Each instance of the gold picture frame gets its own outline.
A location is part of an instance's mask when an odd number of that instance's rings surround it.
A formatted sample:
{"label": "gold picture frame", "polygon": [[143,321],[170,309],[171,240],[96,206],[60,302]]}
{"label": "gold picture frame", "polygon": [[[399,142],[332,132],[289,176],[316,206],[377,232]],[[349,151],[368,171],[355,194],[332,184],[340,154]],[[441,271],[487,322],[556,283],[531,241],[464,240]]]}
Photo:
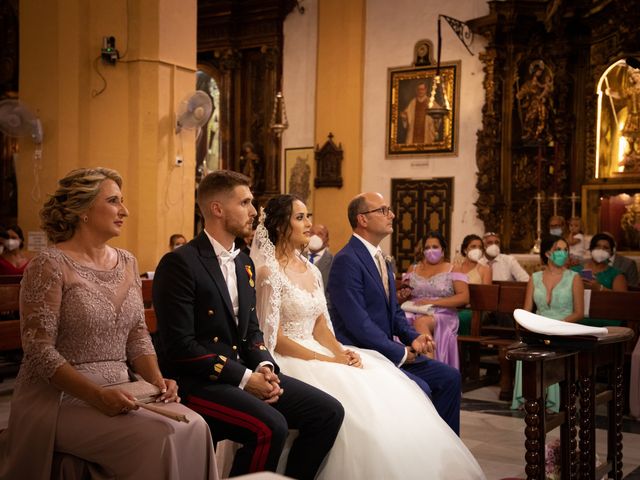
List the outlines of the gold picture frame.
{"label": "gold picture frame", "polygon": [[388,69],[388,88],[387,145],[386,153],[388,157],[446,155],[457,155],[458,131],[459,80],[460,61],[441,64],[438,76],[436,67],[432,66],[393,68]]}
{"label": "gold picture frame", "polygon": [[284,182],[284,193],[294,194],[301,198],[306,205],[309,213],[313,213],[313,182],[316,170],[315,165],[315,153],[313,147],[303,147],[301,148],[291,148],[285,149]]}

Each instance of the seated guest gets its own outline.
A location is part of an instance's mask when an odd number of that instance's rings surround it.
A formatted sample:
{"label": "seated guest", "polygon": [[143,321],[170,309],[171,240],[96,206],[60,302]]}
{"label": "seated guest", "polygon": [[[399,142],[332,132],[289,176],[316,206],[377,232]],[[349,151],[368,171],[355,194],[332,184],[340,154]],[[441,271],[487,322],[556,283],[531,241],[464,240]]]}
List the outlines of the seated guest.
{"label": "seated guest", "polygon": [[187,243],[187,241],[185,237],[181,234],[174,234],[170,236],[169,243],[169,251],[172,251],[182,246]]}
{"label": "seated guest", "polygon": [[[266,345],[283,369],[296,378],[308,382],[338,398],[345,408],[345,419],[337,440],[316,480],[401,479],[423,476],[434,479],[464,478],[469,479],[484,477],[473,457],[462,442],[439,416],[430,401],[416,384],[410,380],[390,361],[373,351],[344,346],[335,339],[327,309],[320,272],[300,253],[309,240],[306,234],[311,225],[304,203],[294,195],[280,195],[270,199],[261,216],[252,253],[256,268],[257,310],[265,336]],[[429,431],[430,446],[426,449],[420,440]],[[448,459],[455,457],[454,466]]]}
{"label": "seated guest", "polygon": [[[490,267],[479,263],[479,260],[483,258],[484,254],[484,248],[482,240],[478,235],[471,234],[466,236],[463,240],[460,251],[462,256],[462,261],[459,268],[461,272],[467,275],[469,284],[482,284],[487,285],[492,283],[492,273]],[[460,325],[458,331],[458,335],[466,335],[470,334],[472,313],[469,309],[458,310],[458,316],[460,321]]]}
{"label": "seated guest", "polygon": [[525,282],[529,280],[528,274],[513,256],[501,253],[500,248],[500,238],[498,234],[493,232],[488,232],[483,235],[484,250],[485,256],[478,262],[484,265],[488,265],[491,269],[493,281],[512,281]]}
{"label": "seated guest", "polygon": [[585,254],[585,238],[582,231],[582,222],[580,217],[570,217],[568,225],[568,230],[564,238],[568,242],[570,249],[570,264],[575,265],[579,264],[583,261]]}
{"label": "seated guest", "polygon": [[609,262],[615,247],[613,239],[608,235],[604,233],[598,233],[591,238],[589,249],[592,258],[581,265],[572,267],[573,270],[579,273],[583,279],[584,287],[588,289],[601,291],[605,290],[622,291],[628,291],[626,277],[616,268],[610,265]]}
{"label": "seated guest", "polygon": [[[218,479],[213,447],[208,426],[201,416],[179,404],[176,382],[162,377],[145,323],[136,260],[129,252],[108,246],[106,242],[119,235],[128,212],[123,203],[121,178],[117,172],[103,168],[75,170],[59,181],[58,190],[45,204],[40,213],[43,229],[54,246],[43,250],[26,268],[20,294],[21,327],[24,356],[13,395],[8,429],[0,437],[0,478],[48,480],[52,477],[68,478],[68,470],[52,471],[54,450],[88,461],[91,478],[147,479]],[[139,408],[135,397],[122,387],[102,388],[108,384],[123,384],[130,379],[128,365],[148,382],[158,387],[163,408],[186,416],[190,423],[182,423]]]}
{"label": "seated guest", "polygon": [[554,215],[549,218],[548,222],[549,234],[555,236],[564,237],[567,232],[566,222],[564,217],[559,215]]}
{"label": "seated guest", "polygon": [[368,192],[356,196],[349,204],[347,211],[348,220],[353,230],[353,235],[345,247],[335,255],[330,275],[328,291],[331,297],[331,317],[337,339],[343,344],[376,350],[396,365],[430,397],[438,413],[455,433],[459,435],[460,417],[461,380],[459,371],[440,362],[421,356],[433,351],[433,340],[429,334],[419,334],[408,324],[404,313],[398,306],[393,290],[394,279],[390,272],[390,267],[379,246],[380,242],[393,231],[394,214],[380,193]]}
{"label": "seated guest", "polygon": [[447,244],[443,236],[438,232],[430,232],[423,241],[424,249],[421,262],[411,265],[403,280],[411,287],[411,300],[418,305],[432,305],[433,309],[431,314],[415,314],[413,324],[416,331],[434,336],[436,347],[436,359],[453,367],[459,368],[459,362],[457,340],[459,321],[456,307],[460,307],[469,303],[469,293],[466,275],[460,272],[459,268],[446,261],[445,253],[447,248]]}
{"label": "seated guest", "polygon": [[613,247],[612,254],[608,263],[617,269],[625,276],[628,286],[634,287],[638,286],[638,281],[639,279],[637,265],[633,259],[623,256],[617,253],[615,241],[612,235],[605,232],[611,239]]}
{"label": "seated guest", "polygon": [[[584,314],[584,287],[579,275],[568,268],[569,245],[561,236],[544,236],[541,242],[540,256],[542,263],[547,266],[543,271],[535,272],[527,285],[524,307],[526,311],[532,311],[535,304],[537,314],[560,321],[573,322],[582,321]],[[522,394],[522,364],[519,360],[516,364],[515,383],[511,408],[517,410],[524,401]],[[560,398],[559,384],[554,384],[548,388],[546,406],[555,412],[559,412]]]}
{"label": "seated guest", "polygon": [[31,258],[24,254],[24,237],[22,229],[17,225],[11,225],[6,229],[3,241],[4,248],[0,258],[0,275],[22,275]]}
{"label": "seated guest", "polygon": [[265,470],[275,471],[290,428],[300,430],[288,455],[285,475],[298,479],[313,479],[334,442],[343,420],[344,410],[339,402],[324,392],[279,372],[279,367],[266,347],[256,314],[255,269],[252,260],[234,246],[234,238],[249,236],[256,214],[248,176],[227,170],[218,170],[202,178],[197,191],[197,201],[204,218],[204,231],[183,247],[164,256],[157,267],[153,287],[153,301],[158,321],[161,364],[180,380],[188,405],[205,416],[212,427],[215,441],[229,439],[243,446],[235,454],[230,476]]}
{"label": "seated guest", "polygon": [[485,254],[484,248],[482,240],[478,235],[470,234],[464,238],[460,249],[463,259],[460,268],[461,272],[467,275],[469,284],[491,284],[492,280],[492,273],[490,267],[478,262],[483,258]]}
{"label": "seated guest", "polygon": [[311,236],[307,245],[309,261],[319,269],[322,276],[324,287],[326,291],[331,265],[333,260],[333,256],[329,249],[329,233],[327,227],[321,224],[313,224],[310,230]]}

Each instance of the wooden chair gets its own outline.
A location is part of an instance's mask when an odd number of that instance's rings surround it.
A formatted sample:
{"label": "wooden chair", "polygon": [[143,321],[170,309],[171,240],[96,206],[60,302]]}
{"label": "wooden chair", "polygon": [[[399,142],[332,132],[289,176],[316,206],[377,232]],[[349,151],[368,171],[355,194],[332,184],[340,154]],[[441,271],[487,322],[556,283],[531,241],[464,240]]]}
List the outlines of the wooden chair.
{"label": "wooden chair", "polygon": [[481,334],[481,325],[483,313],[497,310],[499,295],[499,286],[495,285],[481,285],[469,284],[470,300],[470,307],[472,311],[471,328],[470,335],[458,335],[458,341],[461,371],[462,378],[466,380],[463,387],[464,391],[472,390],[495,382],[496,379],[487,376],[480,378],[480,351],[481,343],[490,338]]}
{"label": "wooden chair", "polygon": [[[500,375],[499,383],[500,387],[499,399],[508,401],[512,398],[513,380],[513,372],[512,363],[507,357],[508,350],[519,346],[517,333],[515,326],[511,327],[487,326],[482,329],[483,334],[491,337],[481,342],[482,347],[495,349],[497,352]],[[506,314],[511,315],[515,309],[523,307],[526,293],[526,282],[502,282],[499,286],[500,290],[498,303],[496,312],[500,314]]]}
{"label": "wooden chair", "polygon": [[152,291],[153,279],[141,279],[142,285],[141,285],[143,301],[145,309],[151,308],[152,304]]}
{"label": "wooden chair", "polygon": [[10,284],[0,284],[0,321],[0,354],[2,358],[0,361],[0,382],[6,377],[15,375],[19,367],[21,356],[21,337],[19,315],[19,296],[20,286],[17,282]]}
{"label": "wooden chair", "polygon": [[0,275],[0,285],[9,284],[18,284],[20,283],[22,279],[22,275]]}
{"label": "wooden chair", "polygon": [[0,314],[5,319],[0,321],[0,352],[17,350],[21,349],[19,313],[19,300],[20,284],[0,284]]}

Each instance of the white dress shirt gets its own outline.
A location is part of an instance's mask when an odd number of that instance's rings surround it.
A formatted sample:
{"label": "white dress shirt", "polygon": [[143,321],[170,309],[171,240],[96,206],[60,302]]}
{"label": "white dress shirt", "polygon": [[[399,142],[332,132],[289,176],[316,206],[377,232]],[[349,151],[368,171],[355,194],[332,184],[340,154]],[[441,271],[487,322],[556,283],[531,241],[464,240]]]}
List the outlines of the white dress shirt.
{"label": "white dress shirt", "polygon": [[498,256],[491,260],[489,260],[485,257],[481,258],[478,263],[490,266],[492,270],[492,281],[514,281],[525,282],[529,281],[529,275],[523,268],[515,258],[510,255],[500,253]]}
{"label": "white dress shirt", "polygon": [[[235,244],[232,244],[231,252],[227,250],[205,230],[205,232],[211,243],[217,258],[220,264],[225,281],[227,285],[232,304],[234,315],[235,324],[238,325],[238,317],[239,305],[237,283],[237,279],[234,258],[239,254],[240,250],[235,248]],[[251,369],[246,369],[242,379],[238,387],[244,389],[250,378],[252,373]],[[261,362],[256,369],[260,368],[264,365],[269,365],[273,371],[274,367],[271,362]],[[227,255],[233,258],[226,259]]]}

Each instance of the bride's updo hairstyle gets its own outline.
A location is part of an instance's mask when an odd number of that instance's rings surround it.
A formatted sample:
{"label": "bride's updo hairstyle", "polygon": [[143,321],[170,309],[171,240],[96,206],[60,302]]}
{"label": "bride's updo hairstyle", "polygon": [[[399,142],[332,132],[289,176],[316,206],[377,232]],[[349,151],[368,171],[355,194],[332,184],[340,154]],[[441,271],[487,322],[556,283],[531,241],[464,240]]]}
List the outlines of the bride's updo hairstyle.
{"label": "bride's updo hairstyle", "polygon": [[[268,234],[269,239],[278,250],[284,248],[284,244],[288,241],[291,235],[291,227],[290,225],[293,208],[293,202],[296,200],[302,201],[298,196],[290,194],[275,196],[269,200],[265,208],[265,220],[264,224]],[[284,243],[280,242],[284,239]]]}
{"label": "bride's updo hairstyle", "polygon": [[69,240],[74,234],[83,214],[91,207],[99,192],[102,182],[108,179],[113,180],[121,189],[123,180],[117,171],[106,168],[98,167],[96,168],[82,168],[73,170],[58,182],[58,188],[45,204],[39,213],[41,221],[41,227],[53,244]]}

